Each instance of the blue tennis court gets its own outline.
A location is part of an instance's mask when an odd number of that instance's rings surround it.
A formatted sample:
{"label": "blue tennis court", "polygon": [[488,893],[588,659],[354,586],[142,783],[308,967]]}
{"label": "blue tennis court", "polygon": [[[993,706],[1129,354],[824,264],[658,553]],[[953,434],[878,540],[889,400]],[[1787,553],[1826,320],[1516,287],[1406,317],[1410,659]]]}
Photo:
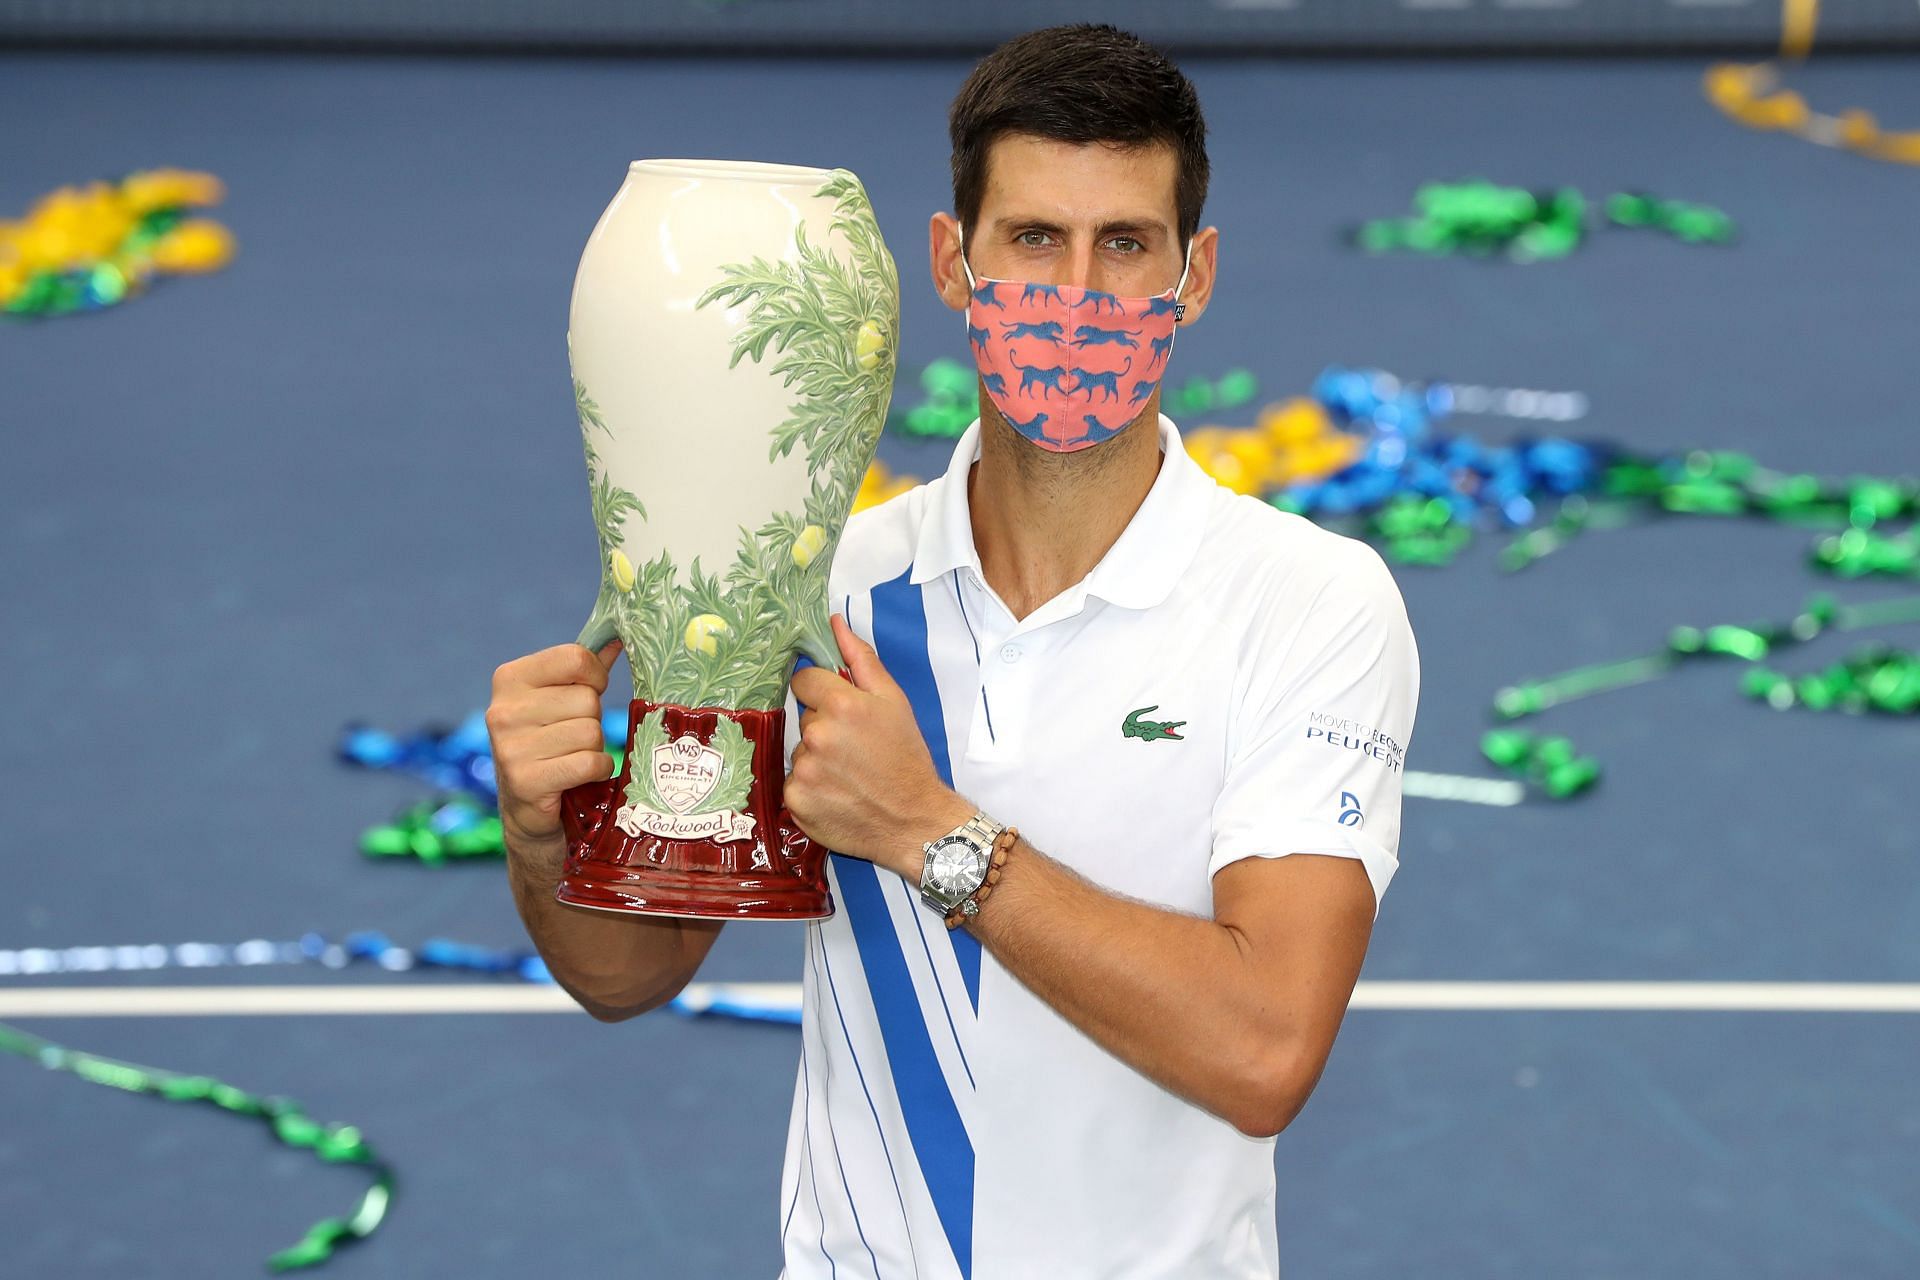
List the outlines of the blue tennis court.
{"label": "blue tennis court", "polygon": [[[567,300],[583,241],[632,158],[694,155],[846,166],[862,176],[901,272],[902,381],[964,340],[927,282],[925,218],[949,203],[945,109],[971,60],[602,60],[8,50],[0,55],[0,209],[13,216],[55,185],[166,164],[219,174],[239,258],[102,313],[0,330],[1,666],[12,675],[0,746],[11,818],[0,949],[281,939],[358,930],[525,946],[500,864],[368,861],[355,842],[424,789],[334,759],[342,725],[452,723],[484,704],[498,663],[575,637],[599,581],[564,348]],[[1920,835],[1912,804],[1920,740],[1913,718],[1774,711],[1742,694],[1738,667],[1703,664],[1542,717],[1606,764],[1605,781],[1579,799],[1503,806],[1409,797],[1400,860],[1355,1002],[1312,1102],[1277,1142],[1281,1258],[1287,1277],[1909,1277],[1920,1270]],[[1645,450],[1738,449],[1785,471],[1913,476],[1918,464],[1912,338],[1920,329],[1920,171],[1737,126],[1703,101],[1700,58],[1185,62],[1208,112],[1222,278],[1209,316],[1179,344],[1184,374],[1253,370],[1267,399],[1304,393],[1329,363],[1587,396],[1579,433]],[[778,1179],[800,1042],[790,1027],[659,1013],[609,1026],[576,1011],[221,1012],[234,987],[515,989],[463,973],[263,966],[0,977],[1,1021],[67,1046],[298,1099],[316,1120],[353,1123],[397,1172],[385,1224],[325,1264],[333,1276],[775,1276]],[[359,1197],[368,1175],[273,1143],[256,1123],[101,1087],[0,1056],[11,1105],[0,1138],[0,1219],[9,1273],[69,1277],[241,1276]],[[1515,681],[1657,649],[1673,626],[1788,617],[1817,589],[1857,604],[1912,594],[1912,580],[1835,581],[1808,566],[1813,531],[1777,523],[1678,517],[1585,536],[1521,573],[1502,572],[1489,534],[1448,567],[1395,566],[1421,648],[1423,694],[1409,769],[1495,778],[1478,747],[1494,691]],[[1356,220],[1400,214],[1421,182],[1477,176],[1517,185],[1651,191],[1724,208],[1741,228],[1732,247],[1603,234],[1565,260],[1529,264],[1357,253],[1342,236]],[[1807,97],[1920,124],[1920,58],[1817,57],[1795,75]],[[713,982],[798,982],[799,926],[734,925],[700,976]],[[101,987],[214,992],[200,1012],[34,1015],[20,997]],[[898,472],[935,475],[951,446],[889,435],[881,457]],[[1802,671],[1838,659],[1850,642],[1828,637],[1786,662]],[[1486,416],[1459,423],[1494,441],[1530,424]],[[1874,634],[1912,649],[1920,624]]]}

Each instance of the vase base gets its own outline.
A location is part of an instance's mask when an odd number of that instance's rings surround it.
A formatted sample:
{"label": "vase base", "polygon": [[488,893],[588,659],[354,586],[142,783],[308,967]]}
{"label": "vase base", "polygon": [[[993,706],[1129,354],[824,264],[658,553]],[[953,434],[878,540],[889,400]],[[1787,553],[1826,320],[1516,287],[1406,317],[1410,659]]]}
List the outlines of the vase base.
{"label": "vase base", "polygon": [[[569,852],[554,897],[564,904],[629,914],[706,919],[816,920],[831,917],[835,910],[826,870],[827,850],[807,838],[783,804],[785,709],[687,708],[635,699],[630,704],[627,752],[618,776],[572,788],[563,794],[560,816]],[[685,812],[699,801],[668,812],[657,796],[651,808],[630,799],[635,766],[660,771],[659,776],[679,780],[704,765],[709,792],[717,771],[748,766],[717,764],[716,735],[735,726],[751,755],[750,786],[745,799],[709,812]],[[650,716],[666,740],[636,760],[634,731]]]}
{"label": "vase base", "polygon": [[723,889],[707,881],[694,886],[667,884],[658,872],[636,876],[634,883],[622,883],[576,874],[563,876],[556,890],[556,900],[570,905],[619,913],[661,917],[730,920],[813,920],[830,918],[835,912],[830,892],[815,892],[784,877],[785,883],[759,885],[735,880]]}

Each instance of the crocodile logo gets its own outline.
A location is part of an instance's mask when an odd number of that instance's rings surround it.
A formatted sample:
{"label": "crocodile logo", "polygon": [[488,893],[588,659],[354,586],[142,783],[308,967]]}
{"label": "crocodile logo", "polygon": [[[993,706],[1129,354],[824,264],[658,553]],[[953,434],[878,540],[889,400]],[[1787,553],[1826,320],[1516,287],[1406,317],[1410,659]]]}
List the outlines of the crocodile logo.
{"label": "crocodile logo", "polygon": [[1158,703],[1129,712],[1123,721],[1122,730],[1123,737],[1140,739],[1144,741],[1165,740],[1184,740],[1184,735],[1174,732],[1187,721],[1157,721],[1142,719],[1146,714],[1157,710]]}

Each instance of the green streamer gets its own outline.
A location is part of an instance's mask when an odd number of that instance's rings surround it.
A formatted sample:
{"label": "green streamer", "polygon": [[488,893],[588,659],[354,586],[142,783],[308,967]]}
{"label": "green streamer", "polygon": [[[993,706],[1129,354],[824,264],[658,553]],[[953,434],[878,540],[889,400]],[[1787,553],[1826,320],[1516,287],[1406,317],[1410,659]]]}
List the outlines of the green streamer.
{"label": "green streamer", "polygon": [[1494,698],[1494,713],[1504,720],[1537,713],[1557,704],[1586,696],[1647,682],[1666,674],[1675,660],[1669,652],[1650,655],[1576,669],[1547,680],[1524,682],[1501,689]]}
{"label": "green streamer", "polygon": [[[1664,676],[1683,663],[1723,657],[1754,664],[1780,650],[1807,643],[1827,631],[1841,632],[1920,621],[1920,595],[1844,607],[1824,593],[1810,596],[1800,612],[1784,623],[1673,628],[1664,649],[1637,657],[1576,668],[1545,679],[1524,681],[1499,689],[1490,708],[1496,720],[1513,721],[1580,698],[1644,683]],[[1920,713],[1920,653],[1875,645],[1858,651],[1845,661],[1797,679],[1761,667],[1749,672],[1742,683],[1743,692],[1782,710],[1791,706],[1906,715]],[[1492,729],[1481,736],[1481,752],[1489,762],[1559,799],[1569,798],[1598,782],[1602,769],[1594,759],[1578,755],[1569,739],[1514,729]]]}
{"label": "green streamer", "polygon": [[1909,715],[1920,713],[1920,651],[1898,650],[1885,645],[1870,645],[1857,650],[1841,662],[1797,678],[1766,668],[1755,668],[1743,682],[1743,690],[1750,696],[1782,710],[1798,706],[1814,710]]}
{"label": "green streamer", "polygon": [[[416,802],[404,808],[393,822],[375,825],[361,833],[360,850],[368,858],[411,858],[430,865],[467,860],[505,858],[504,832],[496,805],[462,794]],[[435,824],[451,809],[462,816],[461,825],[446,831]],[[613,758],[613,772],[617,776],[624,759],[624,746],[609,743],[607,749]]]}
{"label": "green streamer", "polygon": [[1605,216],[1589,217],[1589,198],[1573,187],[1534,191],[1475,179],[1456,182],[1429,182],[1416,189],[1412,216],[1367,220],[1353,231],[1354,244],[1371,254],[1396,251],[1483,256],[1499,253],[1518,263],[1563,258],[1574,252],[1594,230],[1609,226],[1658,230],[1689,244],[1729,244],[1735,237],[1735,225],[1725,213],[1713,207],[1634,192],[1613,193],[1600,202]]}
{"label": "green streamer", "polygon": [[373,1151],[356,1128],[343,1124],[323,1125],[309,1118],[297,1102],[278,1096],[260,1097],[208,1076],[172,1072],[72,1050],[0,1022],[0,1050],[38,1061],[45,1068],[68,1071],[93,1083],[176,1101],[207,1103],[235,1113],[263,1119],[280,1142],[297,1149],[311,1150],[323,1162],[367,1165],[377,1176],[349,1217],[325,1219],[313,1225],[299,1242],[268,1257],[266,1267],[275,1273],[315,1266],[327,1260],[340,1245],[368,1237],[382,1221],[391,1201],[395,1180],[392,1168]]}
{"label": "green streamer", "polygon": [[1592,499],[1575,492],[1562,500],[1549,522],[1519,535],[1500,552],[1499,563],[1503,571],[1514,572],[1559,549],[1587,531],[1618,527],[1630,522],[1636,517],[1637,509],[1634,503],[1596,497]]}
{"label": "green streamer", "polygon": [[1600,765],[1593,758],[1579,755],[1570,739],[1563,736],[1540,736],[1524,730],[1493,730],[1484,735],[1481,744],[1482,753],[1490,762],[1532,784],[1556,799],[1569,798],[1593,785],[1600,776]]}
{"label": "green streamer", "polygon": [[1627,524],[1636,513],[1644,519],[1670,515],[1762,517],[1781,523],[1841,528],[1842,532],[1819,541],[1809,555],[1811,565],[1840,577],[1920,577],[1920,544],[1911,528],[1896,534],[1885,530],[1886,523],[1920,516],[1920,487],[1913,479],[1858,475],[1845,479],[1773,471],[1740,452],[1696,450],[1676,458],[1628,458],[1613,462],[1603,471],[1594,501],[1577,505],[1578,493],[1563,500],[1550,525],[1520,534],[1501,553],[1502,568],[1515,572],[1565,545],[1585,529]]}

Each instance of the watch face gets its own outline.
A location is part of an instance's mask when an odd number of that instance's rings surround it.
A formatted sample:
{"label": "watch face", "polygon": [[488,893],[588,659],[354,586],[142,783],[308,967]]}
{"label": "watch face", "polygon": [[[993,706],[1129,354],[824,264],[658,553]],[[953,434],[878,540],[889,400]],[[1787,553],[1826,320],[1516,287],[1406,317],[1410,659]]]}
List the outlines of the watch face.
{"label": "watch face", "polygon": [[929,868],[929,879],[939,892],[949,897],[960,896],[973,887],[973,882],[977,875],[978,856],[971,845],[960,839],[951,839],[935,845]]}

